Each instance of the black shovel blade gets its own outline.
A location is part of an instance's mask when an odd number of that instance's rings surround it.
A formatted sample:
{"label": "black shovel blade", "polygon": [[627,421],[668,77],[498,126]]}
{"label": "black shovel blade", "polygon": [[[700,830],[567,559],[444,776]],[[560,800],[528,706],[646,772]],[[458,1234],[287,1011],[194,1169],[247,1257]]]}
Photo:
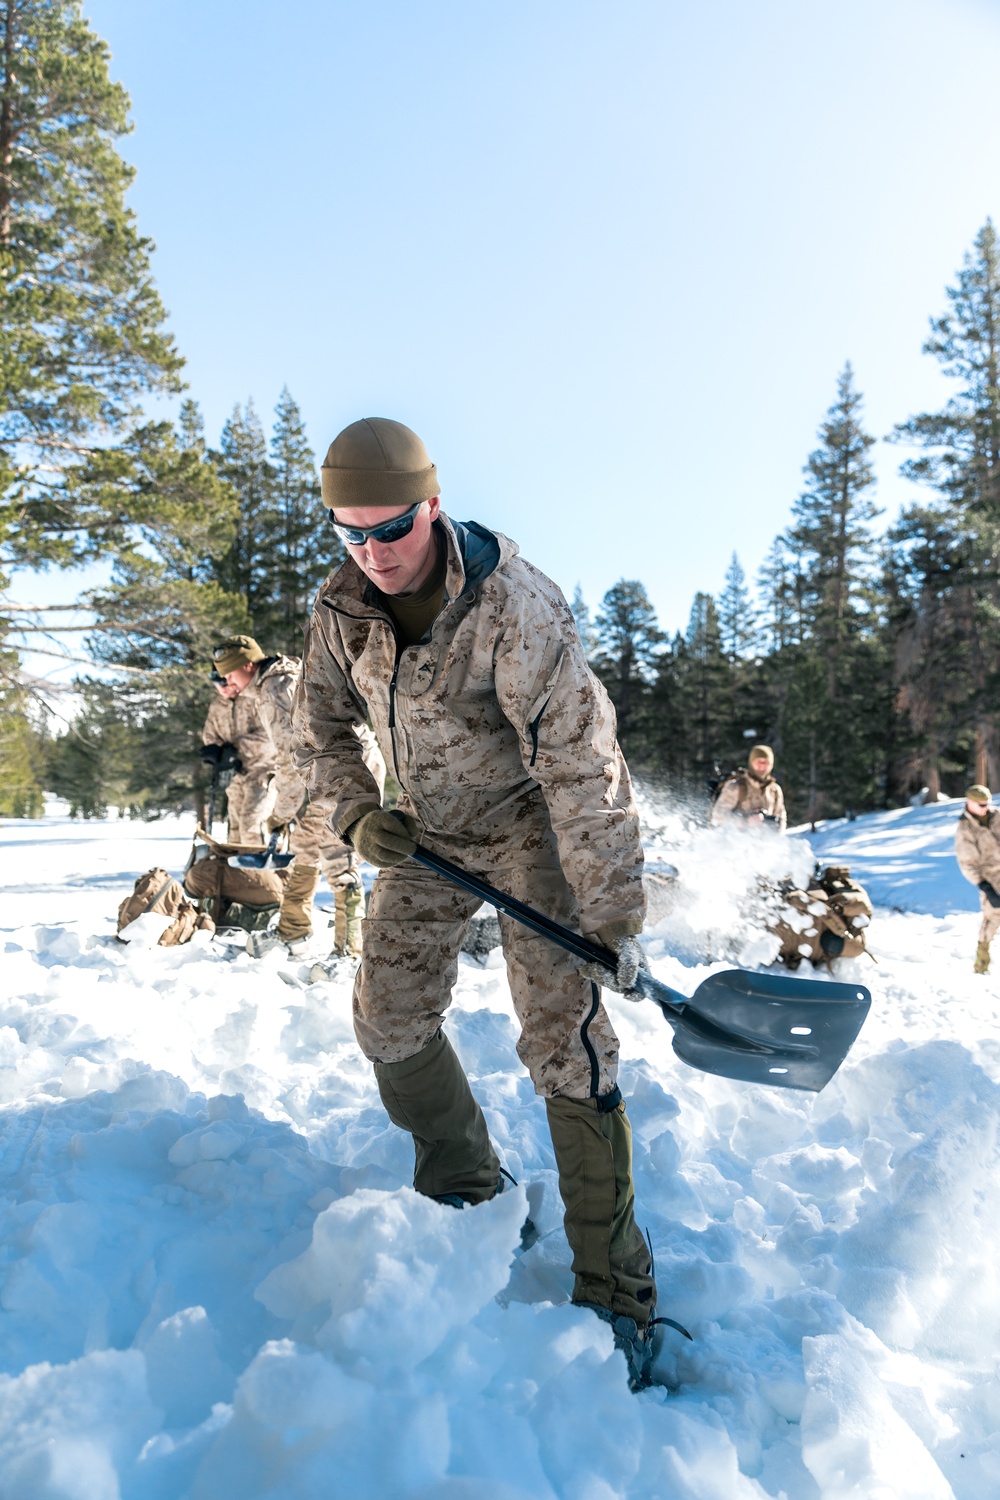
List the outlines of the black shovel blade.
{"label": "black shovel blade", "polygon": [[[728,970],[705,979],[684,1006],[673,1038],[674,1053],[691,1066],[722,1077],[785,1088],[818,1092],[832,1079],[860,1031],[871,1005],[870,992],[861,984],[820,981]],[[710,1023],[702,1029],[699,1019]]]}

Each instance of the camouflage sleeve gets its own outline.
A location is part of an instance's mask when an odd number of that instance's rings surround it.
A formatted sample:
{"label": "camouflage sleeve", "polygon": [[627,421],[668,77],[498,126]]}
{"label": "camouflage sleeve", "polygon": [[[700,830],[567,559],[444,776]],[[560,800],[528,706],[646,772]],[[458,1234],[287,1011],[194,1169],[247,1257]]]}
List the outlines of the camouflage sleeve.
{"label": "camouflage sleeve", "polygon": [[738,778],[730,775],[723,783],[711,808],[710,820],[713,824],[720,825],[734,820],[738,813],[740,802],[740,784]]}
{"label": "camouflage sleeve", "polygon": [[373,732],[367,724],[355,726],[354,731],[361,745],[364,763],[377,783],[380,801],[383,795],[386,777],[386,764]]}
{"label": "camouflage sleeve", "polygon": [[518,734],[522,763],[545,797],[564,873],[579,906],[581,930],[589,934],[613,924],[623,933],[640,933],[645,915],[640,828],[628,770],[617,742],[615,712],[605,690],[589,668],[572,615],[556,587],[530,569],[535,590],[513,590],[494,658],[496,691],[501,708]]}
{"label": "camouflage sleeve", "polygon": [[260,682],[258,704],[262,723],[278,754],[283,757],[291,757],[294,745],[292,726],[292,704],[296,677],[285,671],[272,671]]}
{"label": "camouflage sleeve", "polygon": [[229,704],[226,700],[216,697],[209,707],[202,732],[202,744],[223,744],[228,742],[229,736]]}
{"label": "camouflage sleeve", "polygon": [[787,813],[784,800],[782,788],[775,782],[775,812],[778,822],[778,826],[781,832],[785,832],[787,828]]}
{"label": "camouflage sleeve", "polygon": [[983,879],[982,864],[974,839],[967,835],[961,820],[956,828],[955,843],[955,851],[960,870],[964,877],[976,886]]}
{"label": "camouflage sleeve", "polygon": [[342,835],[363,813],[381,805],[382,787],[367,765],[362,742],[357,731],[365,724],[367,708],[357,695],[347,674],[336,658],[315,619],[306,627],[303,655],[303,666],[292,709],[295,745],[294,760],[313,798],[331,807],[331,824]]}

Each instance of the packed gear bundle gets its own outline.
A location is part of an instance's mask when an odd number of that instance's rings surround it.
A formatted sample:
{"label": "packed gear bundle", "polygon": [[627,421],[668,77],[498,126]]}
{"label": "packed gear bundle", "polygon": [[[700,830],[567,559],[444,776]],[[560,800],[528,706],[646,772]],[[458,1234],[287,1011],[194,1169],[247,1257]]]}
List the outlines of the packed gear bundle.
{"label": "packed gear bundle", "polygon": [[242,846],[215,842],[199,827],[198,836],[203,842],[195,845],[192,861],[184,875],[184,890],[197,900],[201,911],[210,915],[217,927],[240,928],[250,933],[267,928],[279,910],[287,871],[271,868],[248,868],[239,862],[241,855],[257,853]]}
{"label": "packed gear bundle", "polygon": [[779,909],[769,929],[782,940],[778,960],[793,970],[806,958],[815,966],[830,965],[833,959],[855,957],[867,952],[866,932],[873,913],[871,900],[862,885],[851,877],[849,866],[833,865],[822,868],[817,864],[813,878],[806,890],[796,889],[789,882],[781,887]]}
{"label": "packed gear bundle", "polygon": [[158,939],[158,946],[175,946],[188,942],[198,929],[214,933],[216,925],[211,916],[188,899],[180,882],[161,867],[156,867],[137,878],[133,893],[119,904],[117,920],[117,933],[121,941],[130,941],[125,930],[139,917],[149,914],[168,916],[174,919]]}

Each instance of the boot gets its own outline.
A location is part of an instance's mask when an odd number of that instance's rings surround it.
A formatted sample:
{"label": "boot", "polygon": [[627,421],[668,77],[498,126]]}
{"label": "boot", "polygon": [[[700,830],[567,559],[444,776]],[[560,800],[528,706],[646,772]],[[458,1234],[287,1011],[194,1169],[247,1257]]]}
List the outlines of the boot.
{"label": "boot", "polygon": [[561,1096],[545,1099],[565,1213],[564,1226],[573,1253],[574,1301],[633,1320],[640,1333],[650,1321],[657,1301],[650,1251],[635,1221],[630,1127],[620,1092],[616,1087],[609,1095],[584,1100]]}
{"label": "boot", "polygon": [[974,966],[974,972],[978,974],[985,974],[989,971],[990,963],[990,945],[986,942],[980,941],[977,945],[976,956]]}
{"label": "boot", "polygon": [[285,882],[281,903],[277,934],[282,941],[289,943],[308,938],[312,931],[312,899],[320,877],[320,869],[296,862],[291,867]]}
{"label": "boot", "polygon": [[360,957],[362,948],[362,932],[361,923],[366,913],[364,890],[358,875],[356,884],[338,886],[335,891],[335,952],[339,955],[346,954],[355,958]]}
{"label": "boot", "polygon": [[374,1063],[374,1069],[381,1099],[392,1122],[413,1136],[415,1152],[414,1189],[443,1202],[455,1195],[471,1205],[494,1197],[500,1178],[500,1163],[492,1147],[483,1112],[473,1096],[463,1068],[442,1031],[417,1054],[398,1063]]}
{"label": "boot", "polygon": [[252,931],[248,936],[245,950],[252,958],[259,959],[277,949],[282,949],[291,957],[300,957],[308,946],[308,936],[285,942],[275,930]]}

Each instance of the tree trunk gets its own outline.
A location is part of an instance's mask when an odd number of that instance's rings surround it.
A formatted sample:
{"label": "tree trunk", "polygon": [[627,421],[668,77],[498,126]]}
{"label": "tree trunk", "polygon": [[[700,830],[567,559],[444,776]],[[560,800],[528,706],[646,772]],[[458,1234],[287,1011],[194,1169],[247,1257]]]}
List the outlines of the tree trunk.
{"label": "tree trunk", "polygon": [[926,803],[937,802],[940,798],[940,775],[935,748],[935,753],[925,758],[924,763],[924,779],[927,789]]}
{"label": "tree trunk", "polygon": [[10,242],[13,189],[12,171],[14,128],[14,93],[15,81],[12,74],[17,7],[16,0],[10,0],[5,9],[3,36],[3,60],[2,95],[0,99],[0,249],[6,249]]}

